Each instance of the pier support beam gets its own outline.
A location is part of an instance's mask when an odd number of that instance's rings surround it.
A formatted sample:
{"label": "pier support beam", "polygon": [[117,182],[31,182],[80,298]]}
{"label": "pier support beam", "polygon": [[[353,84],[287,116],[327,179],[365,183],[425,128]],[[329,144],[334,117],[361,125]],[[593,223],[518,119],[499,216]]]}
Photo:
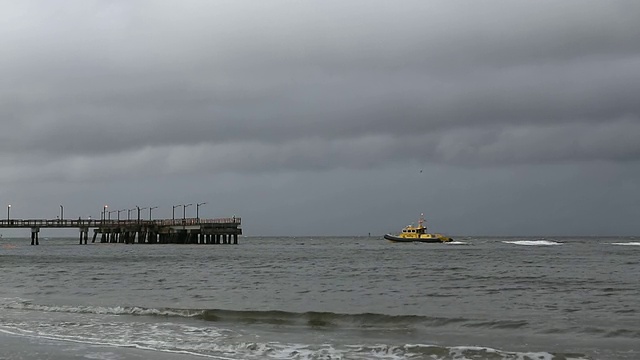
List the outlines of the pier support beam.
{"label": "pier support beam", "polygon": [[39,228],[35,227],[33,228],[31,228],[31,245],[39,245],[39,241],[38,237],[39,233]]}
{"label": "pier support beam", "polygon": [[[87,228],[80,228],[80,237],[79,244],[82,245],[84,239],[84,243],[86,246],[88,238],[88,233],[89,229]],[[95,242],[95,238],[94,236],[94,240]]]}

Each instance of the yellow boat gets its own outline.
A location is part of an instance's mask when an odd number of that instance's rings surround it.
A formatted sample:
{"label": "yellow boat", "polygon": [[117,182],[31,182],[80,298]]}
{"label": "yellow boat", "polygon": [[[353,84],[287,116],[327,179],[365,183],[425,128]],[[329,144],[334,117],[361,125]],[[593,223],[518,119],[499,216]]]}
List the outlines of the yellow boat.
{"label": "yellow boat", "polygon": [[451,242],[453,239],[442,234],[436,233],[427,233],[427,227],[423,225],[425,221],[422,213],[417,226],[410,225],[405,227],[399,235],[384,234],[384,238],[392,242],[417,242],[438,243]]}

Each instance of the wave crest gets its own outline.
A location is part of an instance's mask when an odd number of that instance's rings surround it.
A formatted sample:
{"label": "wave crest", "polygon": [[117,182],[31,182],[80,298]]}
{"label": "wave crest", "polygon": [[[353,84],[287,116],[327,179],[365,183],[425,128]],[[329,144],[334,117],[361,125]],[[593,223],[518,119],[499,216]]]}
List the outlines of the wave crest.
{"label": "wave crest", "polygon": [[46,305],[34,304],[28,301],[11,301],[4,303],[0,303],[0,307],[8,309],[32,311],[110,315],[157,316],[195,318],[213,322],[240,323],[256,323],[297,326],[320,327],[328,328],[332,327],[347,328],[405,328],[417,325],[430,326],[444,326],[448,324],[465,322],[469,319],[457,318],[434,317],[415,315],[389,315],[372,313],[346,314],[327,312],[306,312],[302,313],[273,310],[264,311],[250,310],[195,309],[161,308],[153,308],[118,306],[113,307],[93,306]]}
{"label": "wave crest", "polygon": [[517,245],[534,246],[544,246],[563,245],[561,244],[563,243],[546,240],[519,240],[515,241],[503,241],[503,243],[513,244]]}

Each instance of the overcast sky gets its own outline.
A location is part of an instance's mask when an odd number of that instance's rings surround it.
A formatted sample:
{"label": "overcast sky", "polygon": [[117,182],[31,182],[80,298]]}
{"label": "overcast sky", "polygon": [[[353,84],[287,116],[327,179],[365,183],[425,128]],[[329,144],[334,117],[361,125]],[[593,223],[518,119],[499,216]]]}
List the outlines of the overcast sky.
{"label": "overcast sky", "polygon": [[[65,217],[99,217],[104,204],[114,211],[157,205],[152,217],[172,217],[172,205],[207,202],[198,209],[200,217],[242,216],[245,235],[378,235],[397,231],[424,213],[432,230],[456,235],[640,235],[640,1],[407,1],[138,1],[132,0],[0,1],[0,209],[11,203],[11,218],[55,218],[63,204]],[[5,234],[29,235],[26,230],[3,230]],[[195,218],[196,206],[189,206],[184,215]]]}

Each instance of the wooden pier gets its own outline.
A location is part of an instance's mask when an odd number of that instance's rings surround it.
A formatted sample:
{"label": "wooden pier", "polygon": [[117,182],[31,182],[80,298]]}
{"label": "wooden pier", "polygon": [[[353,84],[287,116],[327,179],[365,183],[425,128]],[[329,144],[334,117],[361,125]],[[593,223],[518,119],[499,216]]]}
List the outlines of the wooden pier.
{"label": "wooden pier", "polygon": [[27,228],[31,230],[31,245],[39,245],[39,233],[41,228],[79,228],[79,244],[88,244],[89,230],[93,228],[92,244],[99,238],[99,243],[152,244],[238,244],[238,235],[242,234],[241,223],[241,218],[237,217],[231,218],[204,219],[196,218],[148,220],[99,220],[79,219],[75,220],[65,219],[48,220],[36,219],[25,220],[21,219],[10,219],[0,220],[0,228]]}

